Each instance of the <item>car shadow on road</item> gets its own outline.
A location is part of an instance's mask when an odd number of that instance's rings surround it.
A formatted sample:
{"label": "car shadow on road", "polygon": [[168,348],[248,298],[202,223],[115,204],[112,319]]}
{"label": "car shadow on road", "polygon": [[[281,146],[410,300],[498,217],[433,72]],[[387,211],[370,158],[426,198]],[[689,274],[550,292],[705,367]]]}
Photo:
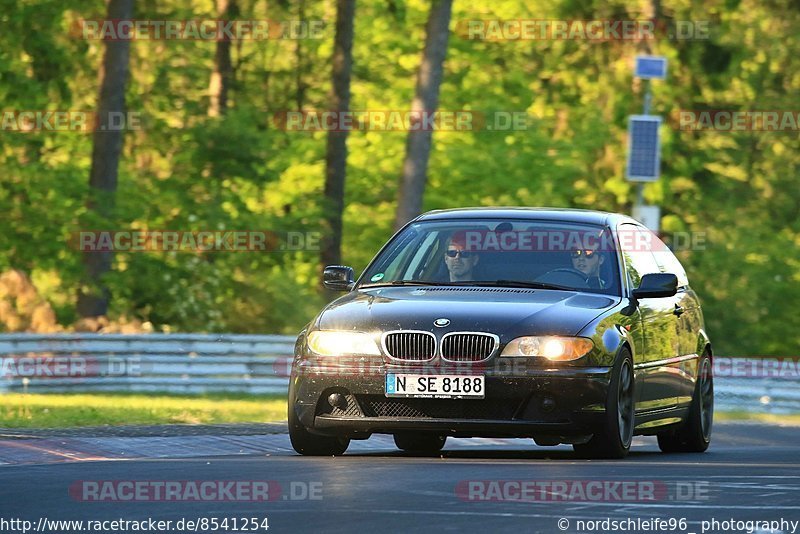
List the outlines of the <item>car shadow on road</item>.
{"label": "car shadow on road", "polygon": [[[344,457],[384,457],[418,459],[425,458],[429,459],[482,460],[540,460],[563,461],[609,461],[607,460],[588,459],[569,449],[521,449],[513,450],[507,449],[466,449],[444,450],[436,455],[426,454],[416,454],[400,451],[349,451]],[[638,459],[649,460],[656,458],[666,458],[667,456],[657,450],[642,450],[640,451],[631,451],[625,461]],[[678,455],[668,455],[673,458]]]}

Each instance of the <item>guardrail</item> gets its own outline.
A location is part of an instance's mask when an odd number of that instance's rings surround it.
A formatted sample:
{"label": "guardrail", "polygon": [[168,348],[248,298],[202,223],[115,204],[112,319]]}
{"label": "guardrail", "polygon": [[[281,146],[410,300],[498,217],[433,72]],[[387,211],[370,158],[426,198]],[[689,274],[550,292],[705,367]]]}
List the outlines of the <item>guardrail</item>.
{"label": "guardrail", "polygon": [[[175,393],[231,392],[262,393],[285,393],[288,386],[288,367],[295,341],[294,336],[260,335],[151,334],[145,335],[96,334],[60,334],[56,335],[9,334],[0,336],[0,357],[4,366],[0,369],[0,391],[58,392],[71,391],[127,391],[132,392],[165,391]],[[16,358],[27,357],[36,362],[20,360],[20,365],[12,369]],[[52,358],[52,365],[45,365],[46,360],[40,356]]]}
{"label": "guardrail", "polygon": [[749,378],[715,377],[715,409],[722,411],[737,411],[755,413],[792,414],[800,412],[800,379],[795,377],[767,378]]}
{"label": "guardrail", "polygon": [[[268,335],[202,334],[158,334],[136,335],[105,334],[0,334],[0,391],[59,392],[100,392],[107,391],[192,393],[227,392],[262,394],[285,394],[288,386],[288,374],[295,341],[295,336]],[[777,413],[800,413],[800,377],[744,378],[717,375],[715,379],[715,401],[717,410]],[[10,369],[17,357],[51,357],[54,366],[67,366],[52,370],[46,366],[36,369]],[[77,362],[77,368],[69,369]]]}

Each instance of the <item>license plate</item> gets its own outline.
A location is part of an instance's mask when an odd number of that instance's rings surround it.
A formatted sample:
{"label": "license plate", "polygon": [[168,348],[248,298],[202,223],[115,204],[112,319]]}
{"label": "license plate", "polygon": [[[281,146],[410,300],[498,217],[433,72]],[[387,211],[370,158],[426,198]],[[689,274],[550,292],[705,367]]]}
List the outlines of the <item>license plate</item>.
{"label": "license plate", "polygon": [[444,398],[485,398],[485,377],[481,375],[427,375],[387,373],[385,385],[386,397]]}

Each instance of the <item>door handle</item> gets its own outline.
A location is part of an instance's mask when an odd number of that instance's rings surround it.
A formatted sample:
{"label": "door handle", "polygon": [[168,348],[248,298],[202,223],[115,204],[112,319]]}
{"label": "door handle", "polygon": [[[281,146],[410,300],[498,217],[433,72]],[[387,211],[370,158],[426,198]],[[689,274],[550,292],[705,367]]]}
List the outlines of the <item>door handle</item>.
{"label": "door handle", "polygon": [[683,314],[684,312],[684,308],[677,304],[676,303],[673,311],[674,315],[679,316]]}

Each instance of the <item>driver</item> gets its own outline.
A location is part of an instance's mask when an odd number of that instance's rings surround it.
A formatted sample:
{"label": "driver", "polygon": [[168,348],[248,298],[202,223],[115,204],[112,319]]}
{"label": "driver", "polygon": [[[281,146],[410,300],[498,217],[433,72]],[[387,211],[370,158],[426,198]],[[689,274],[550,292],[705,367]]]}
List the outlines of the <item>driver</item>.
{"label": "driver", "polygon": [[449,273],[449,280],[453,282],[474,280],[474,269],[480,259],[475,251],[465,250],[466,246],[466,237],[464,232],[459,232],[452,235],[448,241],[444,257],[444,261]]}
{"label": "driver", "polygon": [[570,255],[573,268],[584,274],[587,278],[587,282],[592,286],[601,288],[605,287],[605,283],[600,276],[600,266],[604,263],[605,259],[598,251],[596,246],[593,248],[588,248],[574,249],[570,251]]}

